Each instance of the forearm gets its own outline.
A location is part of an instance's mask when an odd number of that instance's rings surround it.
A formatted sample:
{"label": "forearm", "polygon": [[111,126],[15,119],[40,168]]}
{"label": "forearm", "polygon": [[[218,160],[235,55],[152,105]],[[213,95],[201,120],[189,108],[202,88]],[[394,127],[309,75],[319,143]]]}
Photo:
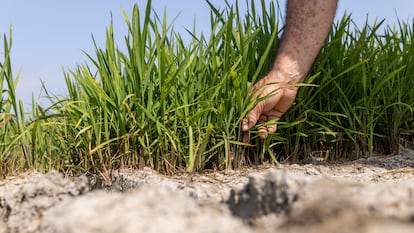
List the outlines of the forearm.
{"label": "forearm", "polygon": [[305,77],[311,68],[331,28],[337,5],[338,0],[289,0],[287,6],[286,24],[278,49],[276,58],[274,63],[273,70],[285,77],[287,83],[293,84],[302,82]]}

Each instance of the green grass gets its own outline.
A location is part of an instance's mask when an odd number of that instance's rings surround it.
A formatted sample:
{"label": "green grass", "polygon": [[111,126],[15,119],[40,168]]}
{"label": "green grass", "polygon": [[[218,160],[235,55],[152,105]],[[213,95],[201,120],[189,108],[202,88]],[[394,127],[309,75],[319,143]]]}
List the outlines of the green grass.
{"label": "green grass", "polygon": [[[295,121],[295,117],[299,116],[307,119],[304,123],[292,129],[292,133],[297,135],[291,141],[291,145],[302,145],[297,149],[305,154],[317,151],[324,154],[330,159],[352,158],[372,153],[374,150],[386,153],[398,153],[400,146],[412,142],[413,128],[413,91],[412,87],[414,83],[412,61],[414,53],[412,26],[401,22],[397,27],[393,28],[387,26],[384,32],[380,32],[380,27],[383,23],[368,25],[354,31],[351,30],[352,21],[349,16],[345,16],[334,27],[328,38],[328,42],[323,49],[312,72],[319,75],[314,79],[307,82],[318,84],[319,88],[302,88],[297,100],[297,104],[283,120],[288,121]],[[292,149],[288,148],[285,153],[292,154]]]}
{"label": "green grass", "polygon": [[[239,167],[243,165],[268,161],[277,163],[278,159],[305,160],[311,155],[330,160],[349,159],[369,155],[375,151],[397,153],[401,147],[413,143],[413,118],[414,98],[413,83],[414,67],[411,66],[414,54],[412,26],[403,22],[392,28],[379,23],[352,30],[353,20],[347,15],[335,24],[304,86],[300,88],[295,104],[279,122],[278,131],[261,142],[253,132],[252,144],[240,143],[240,121],[252,106],[247,96],[251,85],[267,73],[271,66],[281,30],[279,10],[273,1],[267,4],[263,0],[259,6],[249,1],[249,12],[239,12],[237,4],[219,9],[209,3],[211,11],[211,34],[197,34],[196,26],[187,32],[193,40],[186,44],[182,36],[174,31],[172,25],[167,24],[167,15],[158,15],[151,11],[151,0],[143,12],[135,6],[131,15],[124,11],[128,34],[123,38],[114,38],[112,24],[106,29],[106,45],[100,48],[93,39],[95,54],[85,54],[89,62],[65,72],[67,96],[55,96],[45,91],[51,105],[44,109],[33,100],[31,113],[23,113],[21,104],[15,95],[18,75],[14,78],[11,72],[10,57],[11,41],[4,36],[4,60],[0,62],[3,99],[1,103],[0,128],[1,143],[0,148],[1,176],[25,169],[49,170],[54,169],[66,172],[101,172],[104,176],[112,169],[128,167],[139,168],[146,166],[168,173],[179,171],[200,171],[207,168],[222,169]],[[116,44],[125,43],[125,50],[119,50]],[[380,32],[380,25],[387,30]]]}
{"label": "green grass", "polygon": [[[14,78],[12,71],[10,57],[10,50],[12,46],[12,38],[8,38],[4,34],[3,39],[3,53],[4,59],[0,63],[0,89],[2,94],[2,98],[0,102],[0,171],[0,175],[6,174],[15,170],[17,165],[18,168],[25,167],[29,167],[30,159],[28,152],[24,122],[24,115],[22,111],[22,102],[17,99],[15,91],[19,75]],[[12,34],[12,30],[10,26],[10,35]],[[19,151],[18,155],[15,154],[16,151]]]}

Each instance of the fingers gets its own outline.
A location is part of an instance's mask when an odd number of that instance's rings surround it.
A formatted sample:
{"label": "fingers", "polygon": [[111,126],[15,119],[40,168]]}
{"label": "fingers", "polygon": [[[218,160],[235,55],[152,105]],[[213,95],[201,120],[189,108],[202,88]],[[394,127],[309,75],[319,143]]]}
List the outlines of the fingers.
{"label": "fingers", "polygon": [[[250,138],[249,130],[257,124],[263,124],[273,120],[277,120],[284,114],[294,101],[297,90],[297,88],[284,88],[283,84],[278,84],[266,85],[267,81],[263,79],[256,84],[252,87],[253,99],[261,97],[268,97],[256,104],[250,111],[247,118],[243,118],[241,128],[242,138],[243,142],[248,143]],[[274,123],[272,124],[262,125],[258,127],[258,134],[261,139],[265,139],[269,133],[273,133],[276,132],[277,125]],[[260,92],[256,91],[260,90]]]}
{"label": "fingers", "polygon": [[278,125],[275,124],[267,126],[267,132],[271,133],[275,133],[277,128],[277,126]]}
{"label": "fingers", "polygon": [[[277,124],[273,124],[265,126],[264,127],[264,128],[262,132],[261,133],[259,129],[259,135],[261,139],[266,139],[269,134],[274,133],[275,133],[277,128]],[[270,121],[273,119],[268,118],[268,121]],[[277,119],[279,119],[278,117]]]}
{"label": "fingers", "polygon": [[[248,143],[250,138],[249,137],[249,130],[257,124],[262,126],[258,126],[258,134],[261,139],[265,139],[271,133],[275,133],[277,128],[277,123],[269,124],[264,124],[266,123],[279,120],[281,118],[285,111],[279,111],[276,105],[273,109],[263,112],[259,112],[261,110],[260,105],[265,102],[260,102],[250,113],[250,117],[251,121],[245,118],[242,121],[242,138],[243,142]],[[259,117],[257,119],[258,112],[260,113]]]}
{"label": "fingers", "polygon": [[[267,138],[268,134],[271,133],[275,133],[277,128],[277,124],[273,124],[269,125],[263,125],[258,127],[258,134],[261,139],[263,139]],[[249,119],[245,118],[242,121],[242,141],[246,143],[248,143],[250,139],[249,130],[256,124],[252,124],[247,120]],[[276,112],[272,112],[277,115],[273,115],[269,116],[262,114],[256,122],[258,125],[266,123],[272,120],[278,120],[283,113],[281,113],[277,111],[274,111]]]}
{"label": "fingers", "polygon": [[[255,126],[257,124],[259,125],[267,122],[278,117],[273,116],[275,115],[273,114],[277,114],[281,115],[284,114],[277,111],[271,110],[264,112],[265,110],[266,104],[269,105],[269,101],[267,100],[263,100],[265,101],[260,102],[251,110],[249,114],[249,118],[244,118],[242,121],[242,125],[241,129],[242,133],[242,141],[246,143],[248,143],[250,139],[249,130]],[[270,126],[272,125],[267,126],[263,125],[258,127],[258,134],[261,139],[265,139],[268,135],[269,132],[275,132],[276,128],[276,125]],[[269,117],[269,113],[271,113],[270,115]]]}
{"label": "fingers", "polygon": [[[258,129],[259,133],[259,137],[262,139],[266,139],[270,132],[271,133],[275,133],[277,128],[277,124],[271,124],[269,125],[264,125],[259,127]],[[258,123],[260,124],[272,121],[273,120],[277,120],[281,118],[278,116],[262,116],[259,121]],[[281,115],[282,115],[282,113],[278,114]]]}

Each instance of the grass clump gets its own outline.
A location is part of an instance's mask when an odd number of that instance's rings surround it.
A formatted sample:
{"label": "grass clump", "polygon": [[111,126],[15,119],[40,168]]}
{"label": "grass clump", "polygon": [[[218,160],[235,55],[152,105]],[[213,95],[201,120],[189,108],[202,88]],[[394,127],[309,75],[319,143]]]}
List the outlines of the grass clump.
{"label": "grass clump", "polygon": [[[0,62],[0,89],[2,93],[0,103],[0,177],[14,170],[16,166],[25,167],[29,165],[31,159],[28,154],[27,145],[24,139],[24,114],[22,114],[22,102],[17,99],[15,91],[18,80],[18,75],[15,79],[12,72],[10,56],[10,50],[12,46],[12,38],[8,39],[6,35],[3,35],[3,58]],[[14,153],[19,150],[19,155]],[[10,26],[10,36],[12,31]]]}
{"label": "grass clump", "polygon": [[12,70],[11,54],[12,42],[12,27],[10,27],[9,36],[1,35],[3,51],[2,52],[3,57],[0,61],[0,89],[2,94],[0,102],[0,177],[16,173],[28,169],[34,169],[44,171],[52,169],[63,170],[63,167],[59,166],[62,161],[60,155],[64,151],[65,145],[57,143],[56,139],[62,138],[62,132],[60,128],[60,124],[56,120],[58,116],[53,109],[55,106],[53,105],[46,109],[41,108],[32,98],[32,108],[30,112],[24,112],[23,102],[16,96],[16,89],[18,84],[20,73],[14,76]]}
{"label": "grass clump", "polygon": [[[136,4],[131,18],[124,12],[128,33],[125,38],[126,52],[119,50],[115,44],[112,25],[107,29],[105,49],[100,48],[95,44],[95,56],[88,55],[93,67],[82,65],[66,74],[66,79],[70,101],[63,101],[57,110],[65,116],[66,130],[70,136],[70,141],[76,141],[70,148],[73,162],[87,169],[97,167],[105,168],[109,165],[117,167],[133,164],[137,166],[148,166],[168,171],[179,168],[191,171],[202,169],[208,164],[221,169],[241,165],[244,155],[242,145],[238,140],[239,124],[246,111],[247,101],[245,97],[251,85],[269,64],[268,56],[275,45],[278,31],[277,21],[274,11],[267,12],[264,8],[262,19],[268,27],[258,26],[257,16],[247,15],[243,24],[240,14],[230,7],[222,12],[211,5],[211,34],[208,38],[204,36],[196,37],[194,32],[189,32],[193,37],[191,43],[185,45],[181,36],[173,31],[165,16],[151,15],[151,1],[149,1],[143,17]],[[96,74],[90,70],[97,70]]]}
{"label": "grass clump", "polygon": [[136,4],[130,16],[124,12],[128,32],[123,41],[126,49],[118,49],[112,23],[106,30],[106,45],[102,48],[94,42],[95,54],[85,54],[90,61],[66,72],[67,97],[55,97],[46,93],[52,104],[47,108],[42,108],[33,101],[33,108],[26,118],[16,100],[14,90],[16,82],[11,74],[9,47],[5,38],[5,60],[0,64],[1,76],[9,88],[3,88],[2,114],[0,120],[2,142],[0,150],[3,174],[8,164],[26,164],[22,167],[67,171],[100,172],[105,176],[113,169],[127,167],[139,168],[146,166],[166,172],[182,171],[198,171],[208,168],[224,169],[238,167],[244,164],[274,161],[284,158],[299,161],[315,155],[329,161],[368,155],[377,150],[388,153],[397,153],[400,147],[413,143],[413,112],[414,102],[412,58],[414,53],[412,25],[401,23],[394,28],[388,27],[382,32],[383,22],[353,30],[351,16],[345,16],[335,24],[304,86],[300,88],[295,104],[278,123],[278,132],[261,142],[255,135],[250,145],[239,141],[240,122],[254,104],[248,100],[250,86],[269,71],[281,32],[278,10],[273,1],[267,4],[263,0],[258,7],[254,1],[247,2],[249,11],[240,13],[237,5],[226,4],[225,9],[219,9],[207,1],[211,10],[211,33],[198,35],[194,29],[188,32],[192,39],[189,44],[167,24],[167,15],[160,16],[151,11],[151,0],[146,7],[142,12]]}
{"label": "grass clump", "polygon": [[335,24],[323,49],[312,71],[312,75],[318,75],[314,78],[306,81],[320,86],[316,88],[301,88],[296,104],[283,121],[293,122],[299,117],[307,120],[293,128],[284,130],[286,133],[290,132],[295,136],[290,138],[290,144],[297,148],[288,147],[285,153],[296,155],[316,153],[320,156],[333,160],[363,156],[371,154],[375,151],[385,153],[398,153],[401,146],[405,146],[412,143],[413,127],[413,81],[414,71],[411,65],[414,52],[412,26],[401,22],[397,27],[383,26],[384,21],[371,25],[365,24],[362,28],[350,29],[353,24],[350,16],[345,16]]}

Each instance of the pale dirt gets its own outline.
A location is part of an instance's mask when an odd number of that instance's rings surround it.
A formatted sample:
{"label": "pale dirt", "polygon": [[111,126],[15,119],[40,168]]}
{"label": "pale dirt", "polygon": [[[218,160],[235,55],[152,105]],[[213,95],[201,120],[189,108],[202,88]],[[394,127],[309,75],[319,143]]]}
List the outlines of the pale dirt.
{"label": "pale dirt", "polygon": [[405,150],[400,155],[386,156],[376,156],[351,162],[332,164],[320,162],[305,165],[285,164],[276,167],[264,166],[233,171],[212,172],[204,174],[179,174],[172,176],[164,176],[148,169],[140,170],[120,170],[113,173],[110,184],[102,184],[99,179],[82,177],[65,178],[54,171],[47,174],[27,173],[0,181],[0,233],[30,232],[118,232],[162,232],[221,233],[236,232],[240,233],[263,232],[353,232],[357,233],[414,232],[414,150]]}

